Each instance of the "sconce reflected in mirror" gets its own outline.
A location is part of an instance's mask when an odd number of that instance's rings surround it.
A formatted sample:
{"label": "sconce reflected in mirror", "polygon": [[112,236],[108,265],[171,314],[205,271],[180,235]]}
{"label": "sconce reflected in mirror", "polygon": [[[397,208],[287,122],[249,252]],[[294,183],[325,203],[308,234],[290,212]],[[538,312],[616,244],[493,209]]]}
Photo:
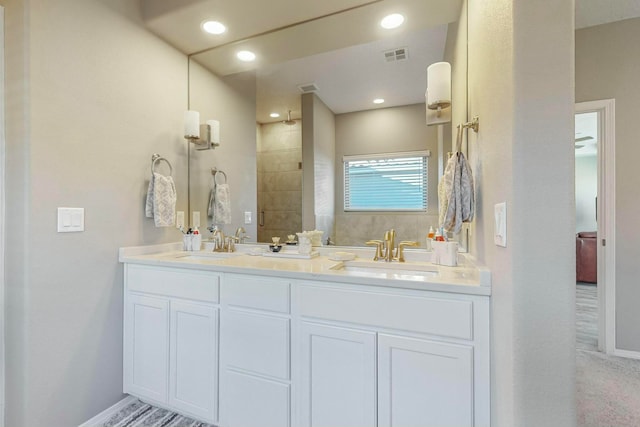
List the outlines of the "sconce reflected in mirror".
{"label": "sconce reflected in mirror", "polygon": [[430,65],[427,69],[427,90],[425,94],[427,109],[427,125],[433,125],[447,123],[451,122],[451,65],[447,62],[439,62]]}
{"label": "sconce reflected in mirror", "polygon": [[187,110],[184,115],[184,138],[194,145],[197,150],[207,150],[217,148],[220,144],[220,122],[216,120],[207,120],[205,124],[200,124],[199,112],[191,110]]}

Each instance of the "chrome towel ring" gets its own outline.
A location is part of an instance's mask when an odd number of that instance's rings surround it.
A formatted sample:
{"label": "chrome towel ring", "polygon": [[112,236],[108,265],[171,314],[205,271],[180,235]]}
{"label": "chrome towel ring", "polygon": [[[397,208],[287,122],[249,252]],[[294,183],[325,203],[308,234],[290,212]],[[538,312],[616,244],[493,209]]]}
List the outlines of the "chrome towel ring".
{"label": "chrome towel ring", "polygon": [[[227,177],[226,173],[221,170],[215,169],[217,168],[213,168],[212,167],[211,172],[214,178],[214,181],[216,185],[222,184],[226,184],[227,182]],[[220,174],[223,178],[224,176],[224,182],[220,183],[219,181],[218,183],[218,174]]]}
{"label": "chrome towel ring", "polygon": [[169,168],[169,176],[172,176],[172,166],[170,162],[167,159],[156,153],[152,155],[152,157],[151,170],[152,174],[156,172],[155,169],[157,162],[162,161],[166,162]]}

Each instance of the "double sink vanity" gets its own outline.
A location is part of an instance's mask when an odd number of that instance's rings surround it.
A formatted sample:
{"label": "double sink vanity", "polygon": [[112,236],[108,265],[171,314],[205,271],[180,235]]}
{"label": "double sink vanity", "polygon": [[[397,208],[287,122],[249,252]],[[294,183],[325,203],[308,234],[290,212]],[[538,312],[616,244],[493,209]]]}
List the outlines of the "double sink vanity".
{"label": "double sink vanity", "polygon": [[319,248],[320,255],[300,260],[287,248],[279,254],[261,253],[266,246],[238,244],[234,253],[180,251],[181,243],[120,249],[120,261],[124,263],[124,391],[143,400],[222,427],[361,427],[490,426],[489,328],[490,273],[460,253],[458,267],[437,266],[427,262],[427,252],[407,250],[406,263],[373,261],[374,249],[354,249],[355,260],[339,261],[334,247]]}

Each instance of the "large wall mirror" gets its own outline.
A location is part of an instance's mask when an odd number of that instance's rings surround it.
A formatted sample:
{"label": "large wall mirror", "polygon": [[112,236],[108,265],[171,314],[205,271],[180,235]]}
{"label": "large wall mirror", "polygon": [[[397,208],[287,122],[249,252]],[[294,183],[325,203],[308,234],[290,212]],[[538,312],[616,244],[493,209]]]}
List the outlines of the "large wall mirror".
{"label": "large wall mirror", "polygon": [[[438,224],[437,183],[452,145],[451,123],[427,127],[425,117],[426,68],[432,63],[446,61],[452,64],[452,119],[453,125],[467,121],[467,33],[466,2],[427,0],[379,0],[367,3],[351,1],[348,9],[280,28],[262,31],[257,35],[223,43],[189,56],[189,109],[199,111],[202,123],[211,118],[220,121],[220,146],[212,150],[199,150],[192,145],[189,152],[189,210],[200,212],[202,227],[217,223],[210,209],[211,189],[217,183],[228,183],[231,203],[231,221],[221,225],[226,233],[233,233],[240,227],[244,228],[252,241],[270,242],[272,236],[285,237],[299,231],[317,229],[324,232],[323,239],[342,246],[363,246],[367,239],[381,239],[385,229],[395,228],[399,240],[417,240],[423,246],[428,228]],[[344,211],[344,156],[430,151],[428,159],[428,206],[426,212],[387,211],[383,212]],[[400,28],[385,30],[379,26],[380,18],[393,10],[402,13],[407,20]],[[255,62],[242,62],[235,57],[240,49],[256,52]],[[467,248],[467,230],[456,237]],[[385,103],[373,104],[376,98],[383,98]]]}

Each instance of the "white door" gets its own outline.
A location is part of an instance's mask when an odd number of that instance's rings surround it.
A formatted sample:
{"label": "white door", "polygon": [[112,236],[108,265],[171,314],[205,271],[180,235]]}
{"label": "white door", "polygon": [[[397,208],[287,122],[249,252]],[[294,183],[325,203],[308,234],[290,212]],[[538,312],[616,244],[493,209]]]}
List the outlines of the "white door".
{"label": "white door", "polygon": [[469,346],[453,344],[380,334],[378,338],[378,427],[470,427],[474,425],[473,408],[473,349]]}
{"label": "white door", "polygon": [[125,351],[124,370],[125,384],[124,391],[142,398],[146,397],[165,404],[168,400],[168,373],[167,369],[169,352],[169,300],[139,295],[129,294],[126,299],[125,318]]}
{"label": "white door", "polygon": [[376,336],[375,332],[303,322],[300,327],[301,359],[301,384],[299,392],[300,412],[300,425],[306,427],[376,427]]}
{"label": "white door", "polygon": [[214,307],[198,304],[172,301],[170,311],[170,384],[169,403],[172,407],[186,412],[212,423],[216,421],[217,413],[217,346],[218,312]]}

